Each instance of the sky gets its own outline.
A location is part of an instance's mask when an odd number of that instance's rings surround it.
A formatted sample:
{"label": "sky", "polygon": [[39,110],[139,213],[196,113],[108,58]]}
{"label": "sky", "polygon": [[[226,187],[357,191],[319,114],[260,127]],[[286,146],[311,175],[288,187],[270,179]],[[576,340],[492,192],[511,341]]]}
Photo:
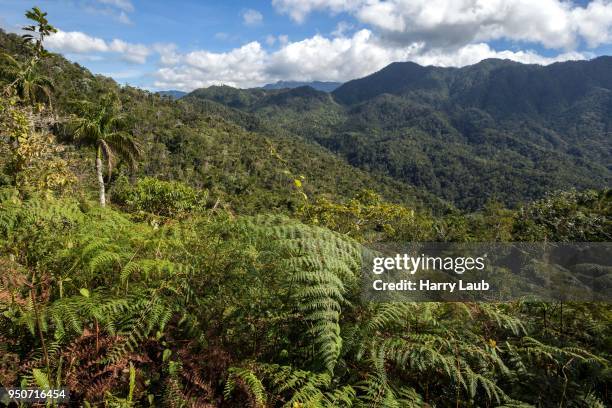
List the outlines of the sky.
{"label": "sky", "polygon": [[506,58],[526,63],[547,64],[567,60],[590,59],[600,55],[612,54],[612,0],[272,0],[230,0],[218,1],[196,0],[40,0],[34,3],[26,0],[0,0],[0,28],[17,33],[27,22],[23,12],[35,5],[48,13],[49,21],[60,30],[46,41],[46,47],[86,67],[95,73],[113,77],[117,82],[152,90],[192,90],[197,88],[223,84],[243,88],[254,87],[282,80],[343,82],[368,75],[395,61],[413,61],[422,65],[461,66],[473,64],[487,58]]}

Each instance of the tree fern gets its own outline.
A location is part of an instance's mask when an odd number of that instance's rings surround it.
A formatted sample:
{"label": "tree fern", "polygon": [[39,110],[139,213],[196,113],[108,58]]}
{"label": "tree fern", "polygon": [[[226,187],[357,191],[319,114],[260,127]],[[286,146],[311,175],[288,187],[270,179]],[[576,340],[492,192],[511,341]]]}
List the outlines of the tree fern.
{"label": "tree fern", "polygon": [[248,221],[247,228],[254,230],[254,236],[260,239],[274,239],[278,246],[280,255],[283,260],[280,265],[284,273],[288,275],[297,307],[304,315],[314,342],[318,348],[317,356],[327,371],[332,372],[340,354],[342,343],[339,320],[343,304],[348,304],[345,295],[347,291],[346,285],[355,285],[357,281],[357,270],[360,258],[359,246],[343,237],[322,228],[289,223],[287,219],[258,217]]}

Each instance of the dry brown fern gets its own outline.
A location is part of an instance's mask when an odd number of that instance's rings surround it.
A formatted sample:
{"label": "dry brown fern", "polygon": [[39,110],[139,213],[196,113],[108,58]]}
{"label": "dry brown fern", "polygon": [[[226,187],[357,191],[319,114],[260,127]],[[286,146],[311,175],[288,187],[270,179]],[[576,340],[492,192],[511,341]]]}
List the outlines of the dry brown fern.
{"label": "dry brown fern", "polygon": [[27,291],[29,288],[29,283],[26,271],[22,266],[8,258],[0,258],[0,304],[17,304],[24,307],[28,301],[28,296]]}
{"label": "dry brown fern", "polygon": [[66,385],[74,393],[82,396],[89,401],[97,401],[102,400],[105,394],[112,391],[116,387],[127,383],[129,368],[130,363],[142,365],[152,363],[147,355],[139,353],[128,353],[121,358],[110,363],[104,363],[104,358],[109,350],[121,339],[115,336],[93,334],[85,331],[83,335],[72,342],[63,354],[68,364],[65,381]]}

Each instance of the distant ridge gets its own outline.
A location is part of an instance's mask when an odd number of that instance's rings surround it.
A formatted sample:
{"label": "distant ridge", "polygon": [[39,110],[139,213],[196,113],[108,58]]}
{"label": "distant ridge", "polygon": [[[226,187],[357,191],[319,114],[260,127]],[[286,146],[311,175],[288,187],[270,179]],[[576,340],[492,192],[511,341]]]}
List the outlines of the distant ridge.
{"label": "distant ridge", "polygon": [[186,95],[188,93],[187,92],[176,90],[166,90],[164,91],[158,91],[157,94],[164,96],[168,96],[174,99],[179,99]]}
{"label": "distant ridge", "polygon": [[308,86],[316,90],[326,92],[332,92],[336,89],[342,85],[342,83],[336,82],[332,82],[314,81],[310,82],[290,81],[279,81],[272,84],[265,84],[262,88],[267,90],[282,89],[290,88],[290,89],[299,87]]}
{"label": "distant ridge", "polygon": [[346,82],[333,92],[334,98],[345,105],[352,105],[370,101],[385,94],[393,95],[416,102],[441,106],[440,103],[464,108],[471,107],[481,109],[497,116],[505,118],[512,114],[556,114],[595,92],[605,92],[607,97],[612,90],[612,56],[601,56],[591,60],[572,61],[560,62],[548,65],[524,64],[509,60],[487,59],[475,64],[459,68],[451,67],[422,66],[412,62],[395,62],[368,76]]}

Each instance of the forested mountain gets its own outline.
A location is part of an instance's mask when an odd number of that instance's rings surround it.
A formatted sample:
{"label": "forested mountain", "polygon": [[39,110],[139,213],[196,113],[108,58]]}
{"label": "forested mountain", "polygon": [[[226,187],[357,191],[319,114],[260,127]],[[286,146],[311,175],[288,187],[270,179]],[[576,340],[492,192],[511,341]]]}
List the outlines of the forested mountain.
{"label": "forested mountain", "polygon": [[217,90],[212,88],[194,91],[190,96],[210,99],[250,112],[314,141],[346,158],[350,164],[371,171],[383,172],[397,179],[425,189],[464,208],[478,209],[492,197],[511,205],[543,196],[546,192],[570,187],[587,188],[610,186],[612,176],[612,57],[601,57],[593,60],[558,63],[547,66],[528,65],[502,60],[488,60],[463,68],[423,67],[411,62],[395,63],[367,77],[345,83],[329,95],[302,88],[267,93],[260,90]]}
{"label": "forested mountain", "polygon": [[[253,115],[215,103],[184,103],[183,98],[175,100],[131,87],[121,87],[110,78],[95,76],[77,64],[70,63],[59,55],[51,55],[44,63],[43,69],[53,76],[53,104],[68,113],[79,100],[96,101],[111,89],[118,94],[136,135],[142,141],[143,153],[151,159],[137,165],[137,174],[189,182],[193,187],[210,189],[213,202],[217,199],[237,209],[254,212],[263,208],[285,210],[294,205],[298,195],[285,194],[295,192],[294,179],[301,178],[304,192],[336,198],[355,195],[364,189],[372,189],[390,200],[418,206],[427,201],[427,207],[441,210],[450,207],[428,192],[419,190],[382,174],[369,173],[352,166],[322,147],[284,130],[269,126]],[[0,47],[16,52],[26,52],[17,36],[0,33]],[[85,161],[81,172],[91,172],[94,166]],[[220,91],[241,91],[226,87],[212,87]],[[232,103],[218,98],[230,106],[241,106],[239,102]]]}
{"label": "forested mountain", "polygon": [[[519,159],[544,152],[555,160],[578,156],[562,153],[569,134],[557,135],[552,128],[541,128],[541,140],[526,139],[494,114],[478,108],[450,112],[434,99],[384,93],[349,103],[306,86],[288,90],[208,88],[176,100],[114,82],[45,50],[45,39],[56,30],[36,6],[25,14],[32,22],[23,38],[0,31],[0,388],[70,389],[70,406],[103,407],[405,408],[436,407],[604,407],[610,405],[612,317],[610,303],[547,302],[522,299],[507,303],[449,302],[369,302],[363,298],[363,255],[376,250],[376,244],[394,242],[610,242],[612,238],[612,194],[610,190],[556,191],[511,210],[491,199],[485,188],[531,186],[536,182]],[[487,202],[479,212],[462,212],[428,191],[412,186],[392,170],[410,157],[421,172],[420,184],[443,196],[435,183],[454,181],[453,191],[466,190],[459,203]],[[594,185],[604,182],[593,146],[608,139],[585,139],[585,155],[568,170],[592,175]],[[497,152],[485,167],[482,157],[464,169],[473,179],[460,180],[454,173],[439,173],[449,162],[463,165],[464,153],[479,146]],[[584,277],[606,288],[612,287],[612,269],[609,265],[581,264]],[[599,124],[608,107],[567,103]],[[561,185],[574,179],[550,166],[549,173]],[[516,159],[515,172],[505,173],[503,158]],[[2,392],[0,405],[20,405]],[[474,185],[479,176],[491,178],[491,186]],[[441,148],[437,153],[425,150],[415,156],[420,145]],[[518,199],[522,190],[500,197]],[[479,174],[489,166],[501,173]],[[331,147],[347,158],[339,157],[322,145]],[[531,272],[539,275],[538,261]]]}
{"label": "forested mountain", "polygon": [[308,86],[314,89],[325,92],[332,92],[343,84],[338,82],[316,81],[307,82],[295,81],[277,81],[279,82],[264,85],[262,88],[268,90],[274,89],[295,88],[306,86]]}

